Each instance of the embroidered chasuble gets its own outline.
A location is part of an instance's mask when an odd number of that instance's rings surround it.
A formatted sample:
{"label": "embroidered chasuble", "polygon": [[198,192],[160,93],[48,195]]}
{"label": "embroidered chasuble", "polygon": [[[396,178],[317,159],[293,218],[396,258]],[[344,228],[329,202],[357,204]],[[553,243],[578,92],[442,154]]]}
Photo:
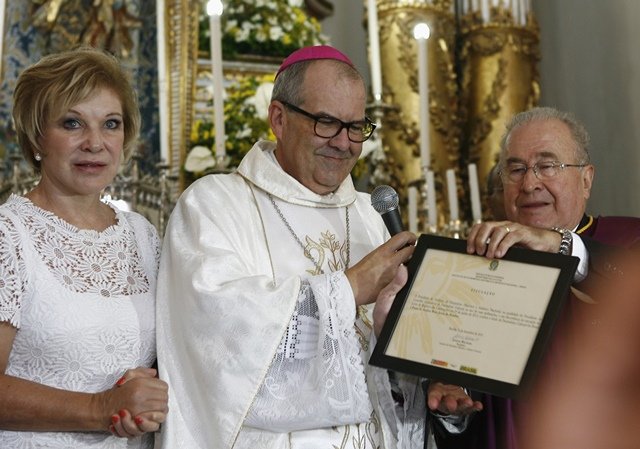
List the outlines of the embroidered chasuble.
{"label": "embroidered chasuble", "polygon": [[160,435],[163,448],[369,449],[421,448],[424,436],[424,395],[418,378],[401,377],[404,408],[394,405],[386,371],[366,365],[374,345],[369,310],[356,310],[354,296],[344,272],[347,262],[352,266],[389,237],[382,220],[370,205],[369,195],[356,192],[349,177],[333,195],[316,195],[281,170],[274,157],[272,142],[260,142],[248,153],[235,174],[205,176],[185,191],[172,214],[165,238],[158,291],[158,353],[161,377],[170,384],[170,413]]}

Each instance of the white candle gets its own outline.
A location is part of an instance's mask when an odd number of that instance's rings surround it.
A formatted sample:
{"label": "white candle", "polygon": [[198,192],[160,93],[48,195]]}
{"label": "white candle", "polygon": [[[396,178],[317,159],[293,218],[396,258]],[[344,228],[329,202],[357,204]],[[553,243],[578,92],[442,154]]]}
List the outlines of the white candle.
{"label": "white candle", "polygon": [[525,26],[527,23],[527,13],[530,8],[530,4],[529,7],[525,3],[526,0],[520,0],[520,20],[522,25]]}
{"label": "white candle", "polygon": [[427,188],[427,199],[428,221],[429,226],[435,228],[437,223],[436,195],[434,177],[434,172],[431,170],[427,170],[426,174]]}
{"label": "white candle", "polygon": [[430,35],[430,27],[425,23],[419,23],[414,28],[414,36],[417,41],[418,55],[419,107],[420,139],[420,151],[421,167],[426,168],[430,167],[429,126],[430,121],[429,114],[428,72],[428,39]]}
{"label": "white candle", "polygon": [[481,2],[481,11],[482,21],[487,24],[490,20],[489,5],[489,1],[491,0],[480,0]]}
{"label": "white candle", "polygon": [[213,84],[214,116],[215,140],[215,152],[216,158],[221,158],[226,155],[225,144],[224,114],[224,101],[223,78],[222,61],[221,38],[220,16],[222,15],[223,7],[221,0],[210,0],[207,4],[207,12],[209,16],[210,30],[210,44]]}
{"label": "white candle", "polygon": [[[159,120],[160,136],[159,134],[160,154],[160,161],[172,165],[173,161],[169,160],[169,131],[170,127],[168,110],[169,98],[168,71],[166,59],[167,53],[166,42],[165,38],[166,34],[165,27],[165,0],[156,0],[157,36],[158,84]],[[3,11],[0,10],[0,17],[4,17]],[[1,40],[2,33],[0,33]]]}
{"label": "white candle", "polygon": [[417,234],[418,224],[418,215],[417,200],[418,192],[416,187],[410,186],[408,189],[408,211],[409,231]]}
{"label": "white candle", "polygon": [[455,173],[453,169],[447,169],[446,172],[447,185],[448,197],[450,216],[450,221],[457,221],[459,218],[458,203],[456,181],[455,177]]}
{"label": "white candle", "polygon": [[436,209],[436,184],[434,179],[432,170],[427,170],[427,221],[430,227],[435,228],[438,220],[438,209]]}
{"label": "white candle", "polygon": [[474,222],[480,222],[482,216],[479,189],[477,170],[476,164],[472,163],[468,165],[468,171],[470,194],[471,200],[472,218]]}
{"label": "white candle", "polygon": [[376,0],[368,0],[367,6],[368,20],[369,55],[371,68],[371,73],[372,93],[374,100],[378,102],[382,100],[382,90],[381,67],[380,52],[379,31]]}
{"label": "white candle", "polygon": [[2,63],[4,56],[3,46],[4,44],[4,32],[5,12],[5,8],[6,0],[0,0],[0,74],[3,69],[3,63]]}

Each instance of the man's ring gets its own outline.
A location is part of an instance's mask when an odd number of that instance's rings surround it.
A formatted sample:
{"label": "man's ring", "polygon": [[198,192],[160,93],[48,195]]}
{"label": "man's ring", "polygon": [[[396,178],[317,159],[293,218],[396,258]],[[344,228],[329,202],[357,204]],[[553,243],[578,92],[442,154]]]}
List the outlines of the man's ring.
{"label": "man's ring", "polygon": [[510,233],[511,230],[510,229],[507,225],[504,225],[504,227],[506,231],[507,234]]}
{"label": "man's ring", "polygon": [[485,242],[485,245],[489,245],[489,244],[491,240],[490,238],[487,238]]}

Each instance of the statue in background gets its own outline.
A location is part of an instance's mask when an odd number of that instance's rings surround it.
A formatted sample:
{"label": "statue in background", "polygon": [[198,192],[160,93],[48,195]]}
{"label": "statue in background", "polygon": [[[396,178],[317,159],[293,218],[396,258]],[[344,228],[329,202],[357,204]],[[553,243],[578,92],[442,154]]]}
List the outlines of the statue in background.
{"label": "statue in background", "polygon": [[134,45],[134,41],[131,35],[131,31],[141,27],[141,20],[137,17],[130,13],[132,0],[32,0],[35,6],[32,23],[36,27],[46,30],[49,34],[46,52],[58,52],[82,44],[104,49],[125,60],[131,56]]}

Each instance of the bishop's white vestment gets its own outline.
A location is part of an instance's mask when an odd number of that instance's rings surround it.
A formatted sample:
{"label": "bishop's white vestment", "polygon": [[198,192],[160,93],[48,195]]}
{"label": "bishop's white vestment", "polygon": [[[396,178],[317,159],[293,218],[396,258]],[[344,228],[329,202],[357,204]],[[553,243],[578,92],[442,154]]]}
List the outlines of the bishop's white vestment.
{"label": "bishop's white vestment", "polygon": [[169,414],[159,437],[163,449],[245,448],[296,449],[370,449],[421,448],[424,440],[424,393],[417,378],[400,376],[399,388],[404,398],[400,407],[393,402],[387,371],[367,365],[374,344],[369,317],[372,307],[358,309],[344,270],[389,238],[383,222],[371,206],[369,195],[356,191],[349,177],[336,192],[325,196],[313,193],[280,168],[273,154],[275,144],[263,141],[256,144],[233,174],[205,176],[189,187],[182,195],[170,219],[165,237],[158,282],[157,315],[157,338],[160,375],[170,386]]}

